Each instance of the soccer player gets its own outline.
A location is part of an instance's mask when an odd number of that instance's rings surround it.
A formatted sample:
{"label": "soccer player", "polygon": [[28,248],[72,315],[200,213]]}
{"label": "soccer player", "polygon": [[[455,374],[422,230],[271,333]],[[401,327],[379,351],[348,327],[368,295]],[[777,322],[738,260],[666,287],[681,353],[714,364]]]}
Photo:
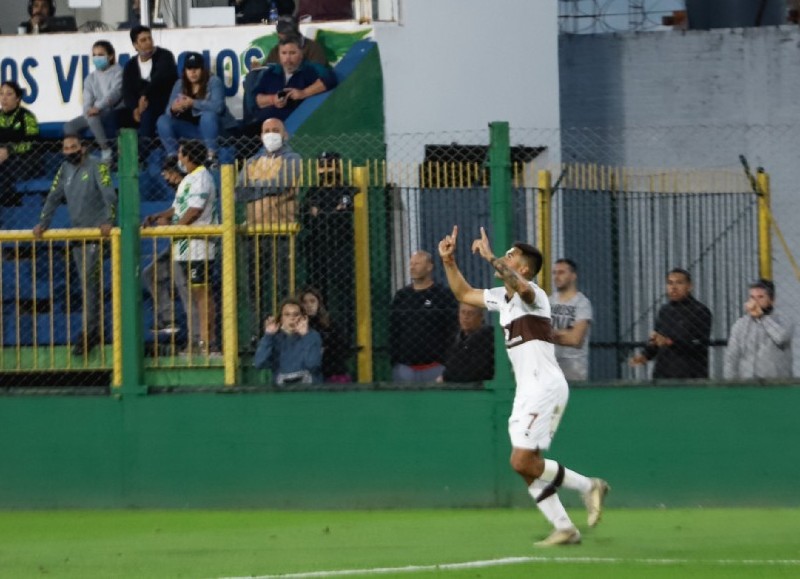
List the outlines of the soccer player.
{"label": "soccer player", "polygon": [[544,516],[554,527],[553,532],[536,546],[580,544],[581,534],[569,517],[556,492],[561,486],[581,492],[588,511],[588,525],[593,528],[600,520],[604,499],[610,487],[604,480],[581,475],[542,455],[549,447],[568,400],[568,384],[555,358],[550,315],[550,305],[546,293],[532,281],[544,262],[541,251],[530,245],[516,241],[501,259],[494,256],[485,230],[481,227],[481,236],[473,242],[472,249],[492,265],[498,278],[503,280],[505,286],[488,289],[474,289],[464,278],[455,261],[455,252],[458,230],[457,226],[439,242],[439,250],[449,284],[458,301],[499,312],[499,322],[504,327],[507,351],[516,377],[516,392],[509,424],[509,433],[512,445],[511,466],[525,481],[529,493]]}

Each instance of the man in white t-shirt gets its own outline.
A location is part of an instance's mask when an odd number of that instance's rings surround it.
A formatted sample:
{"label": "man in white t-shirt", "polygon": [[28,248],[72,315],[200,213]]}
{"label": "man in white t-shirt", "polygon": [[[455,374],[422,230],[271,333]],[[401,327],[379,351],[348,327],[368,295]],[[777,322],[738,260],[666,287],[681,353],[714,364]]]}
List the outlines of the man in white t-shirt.
{"label": "man in white t-shirt", "polygon": [[577,265],[572,259],[563,258],[556,261],[553,270],[553,278],[556,291],[549,297],[554,334],[556,358],[567,381],[588,381],[589,359],[589,339],[592,316],[592,306],[588,298],[577,289]]}
{"label": "man in white t-shirt", "polygon": [[507,352],[516,378],[516,392],[508,428],[512,446],[511,465],[524,479],[529,493],[542,513],[553,526],[554,531],[536,546],[580,544],[581,534],[566,512],[557,494],[561,486],[581,492],[588,510],[588,524],[593,527],[600,519],[604,498],[609,489],[608,484],[600,479],[587,477],[564,467],[556,461],[543,458],[541,453],[549,448],[568,399],[568,385],[555,357],[551,326],[550,305],[545,292],[532,281],[541,268],[543,259],[539,249],[517,241],[501,259],[494,256],[485,230],[481,227],[481,237],[473,242],[472,249],[491,264],[504,285],[490,289],[475,289],[465,280],[455,261],[455,252],[458,230],[457,226],[439,244],[439,251],[451,290],[459,301],[498,312],[500,325],[504,328]]}
{"label": "man in white t-shirt", "polygon": [[[178,186],[174,202],[171,207],[151,217],[151,221],[158,225],[210,225],[219,223],[216,188],[213,177],[204,165],[208,151],[200,140],[185,140],[180,143],[178,154],[178,163],[187,174]],[[173,243],[172,255],[175,262],[185,269],[185,276],[190,286],[191,304],[185,304],[187,320],[198,319],[200,343],[190,344],[186,353],[204,355],[220,353],[216,341],[215,314],[214,298],[211,294],[211,275],[215,253],[214,242],[205,237],[188,238],[176,238]],[[195,333],[190,327],[190,336]]]}

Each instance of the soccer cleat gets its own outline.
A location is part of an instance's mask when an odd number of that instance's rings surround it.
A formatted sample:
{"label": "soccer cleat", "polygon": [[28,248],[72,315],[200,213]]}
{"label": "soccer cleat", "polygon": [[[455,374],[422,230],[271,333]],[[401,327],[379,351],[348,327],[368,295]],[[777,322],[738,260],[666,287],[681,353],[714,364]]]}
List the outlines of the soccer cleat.
{"label": "soccer cleat", "polygon": [[542,547],[546,547],[568,545],[576,545],[581,543],[581,535],[579,531],[576,527],[564,530],[555,530],[545,539],[534,543],[535,546]]}
{"label": "soccer cleat", "polygon": [[598,478],[591,478],[592,486],[588,493],[583,495],[583,499],[588,512],[587,515],[587,522],[590,527],[595,527],[601,519],[604,499],[610,489],[610,487],[606,481]]}

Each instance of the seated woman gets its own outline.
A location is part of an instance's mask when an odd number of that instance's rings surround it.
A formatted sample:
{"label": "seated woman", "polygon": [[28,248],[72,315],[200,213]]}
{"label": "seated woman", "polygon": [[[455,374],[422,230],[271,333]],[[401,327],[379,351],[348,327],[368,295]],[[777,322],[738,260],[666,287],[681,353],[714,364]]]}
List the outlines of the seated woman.
{"label": "seated woman", "polygon": [[322,356],[322,341],[319,333],[309,327],[309,321],[301,302],[293,298],[288,298],[281,303],[278,319],[271,316],[266,319],[264,328],[265,332],[257,348],[254,358],[254,368],[271,370],[274,384],[281,386],[293,384],[302,384],[321,383],[323,379],[321,370]]}
{"label": "seated woman", "polygon": [[348,372],[346,362],[349,352],[348,346],[343,336],[331,319],[329,314],[324,305],[321,293],[315,288],[310,287],[301,292],[299,298],[307,313],[310,327],[321,335],[323,351],[322,364],[322,372],[325,382],[336,383],[347,383],[353,381]]}
{"label": "seated woman", "polygon": [[33,159],[33,141],[39,136],[39,126],[35,115],[29,110],[21,105],[23,90],[15,81],[7,80],[0,85],[0,205],[9,206],[18,204],[20,198],[16,191],[16,181],[30,178],[35,173],[38,164]]}
{"label": "seated woman", "polygon": [[177,155],[179,138],[202,139],[208,150],[210,159],[215,159],[218,148],[218,137],[221,131],[234,121],[225,103],[223,82],[216,76],[211,74],[201,54],[192,51],[185,58],[182,76],[175,84],[171,93],[167,110],[157,120],[157,133],[168,155]]}
{"label": "seated woman", "polygon": [[64,134],[79,134],[88,127],[101,149],[101,159],[111,160],[112,150],[109,144],[109,138],[113,139],[119,128],[119,111],[122,107],[122,67],[116,63],[115,49],[109,41],[99,40],[92,46],[92,59],[95,69],[85,80],[84,91],[83,114],[67,122],[64,126]]}

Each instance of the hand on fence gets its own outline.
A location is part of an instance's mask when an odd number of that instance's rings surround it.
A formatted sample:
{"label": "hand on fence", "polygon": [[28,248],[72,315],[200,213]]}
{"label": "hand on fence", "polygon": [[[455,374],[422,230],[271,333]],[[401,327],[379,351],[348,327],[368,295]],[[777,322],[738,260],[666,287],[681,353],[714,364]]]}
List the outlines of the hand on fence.
{"label": "hand on fence", "polygon": [[629,366],[634,367],[643,365],[647,365],[648,360],[645,355],[640,353],[633,356],[629,361]]}
{"label": "hand on fence", "polygon": [[100,225],[100,232],[102,237],[109,237],[112,228],[112,224],[105,223]]}
{"label": "hand on fence", "polygon": [[663,347],[668,347],[673,345],[673,340],[664,335],[657,332],[652,332],[650,339],[651,343],[660,348]]}
{"label": "hand on fence", "polygon": [[41,225],[42,224],[38,224],[33,228],[32,232],[35,238],[40,240],[46,228]]}

